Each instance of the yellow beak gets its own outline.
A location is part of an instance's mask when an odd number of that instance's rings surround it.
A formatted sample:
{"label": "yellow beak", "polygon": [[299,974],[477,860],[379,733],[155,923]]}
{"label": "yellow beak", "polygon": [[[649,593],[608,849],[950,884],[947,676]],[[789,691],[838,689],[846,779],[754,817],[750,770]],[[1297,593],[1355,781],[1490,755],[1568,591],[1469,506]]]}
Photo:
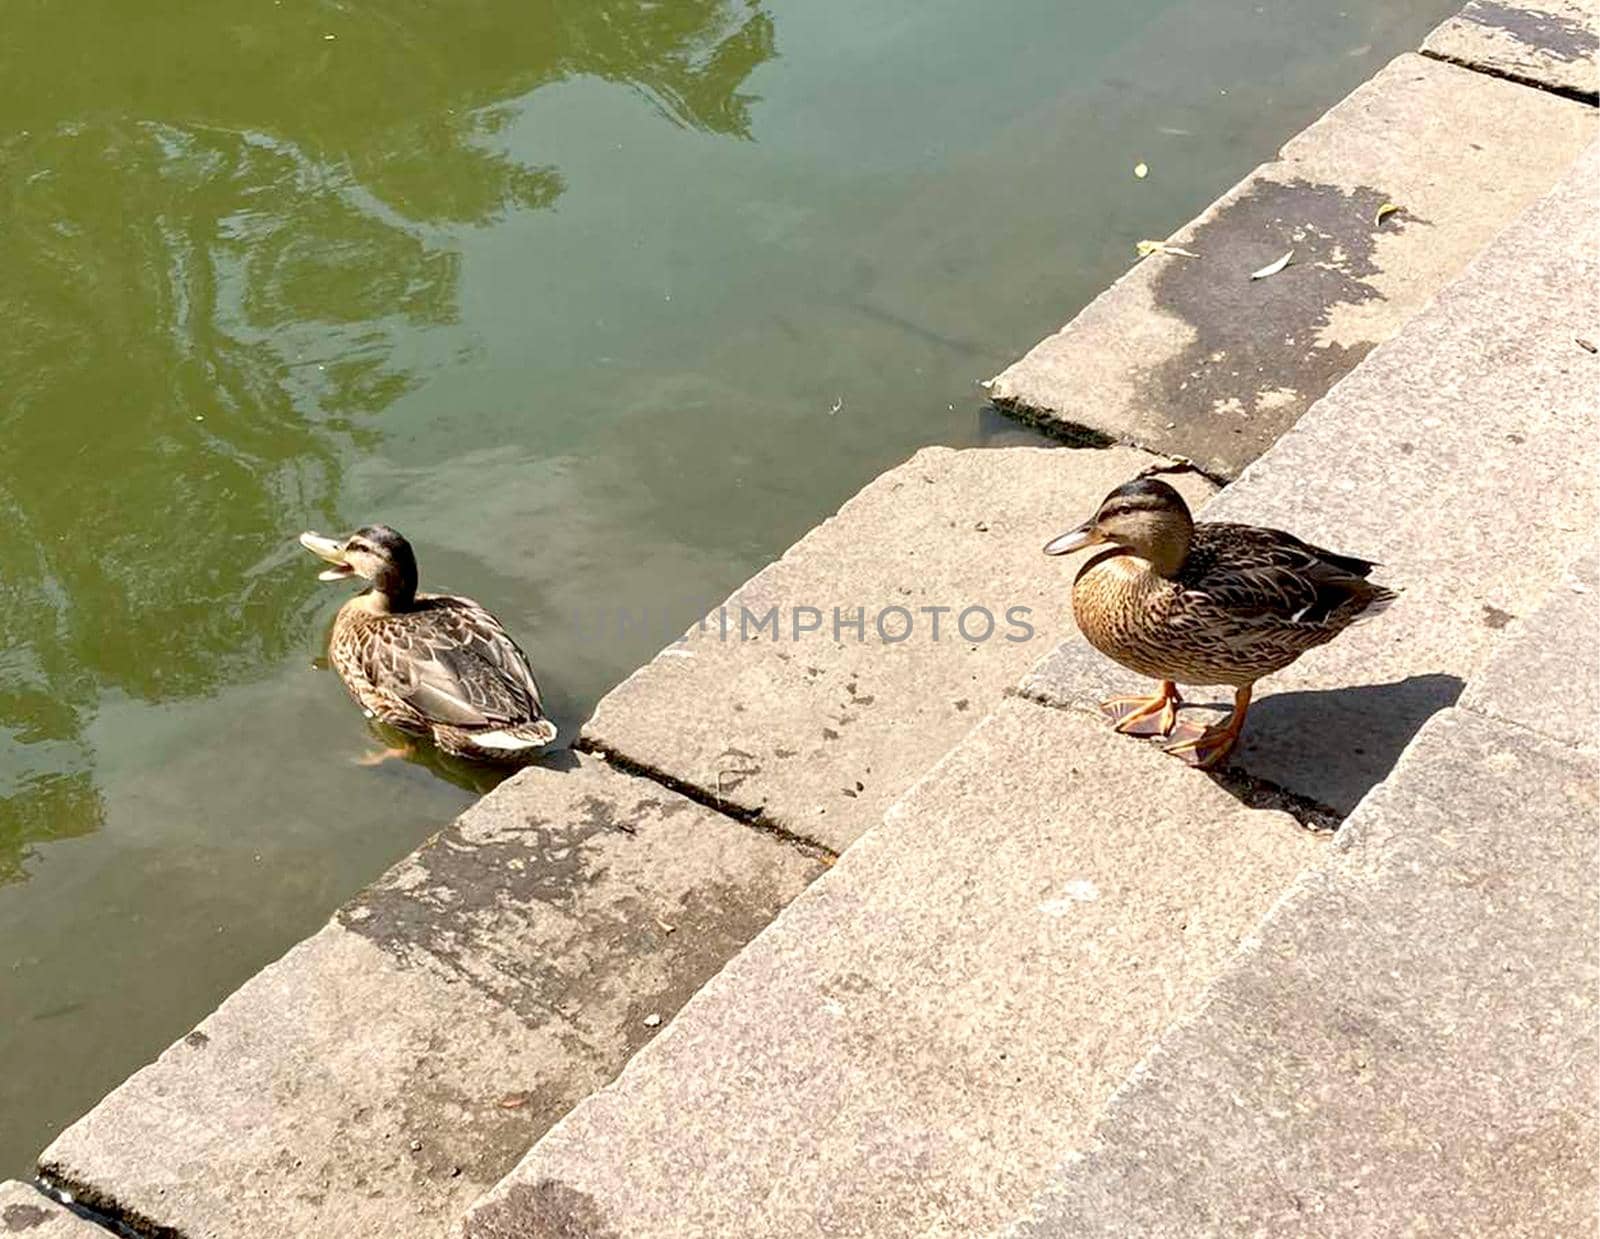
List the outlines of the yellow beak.
{"label": "yellow beak", "polygon": [[1044,545],[1043,554],[1057,556],[1071,553],[1104,540],[1092,519],[1080,527],[1058,536]]}
{"label": "yellow beak", "polygon": [[335,581],[355,576],[355,570],[346,562],[343,542],[308,531],[299,535],[299,543],[314,554],[336,566],[319,573],[318,580]]}

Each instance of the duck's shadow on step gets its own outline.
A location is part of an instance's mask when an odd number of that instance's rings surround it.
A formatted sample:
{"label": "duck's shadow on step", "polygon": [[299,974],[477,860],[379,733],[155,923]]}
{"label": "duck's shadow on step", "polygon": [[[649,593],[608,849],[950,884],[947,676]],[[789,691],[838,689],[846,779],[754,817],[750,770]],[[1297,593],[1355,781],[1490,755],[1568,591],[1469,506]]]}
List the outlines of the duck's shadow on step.
{"label": "duck's shadow on step", "polygon": [[1251,707],[1240,743],[1221,770],[1213,772],[1213,780],[1248,804],[1270,803],[1270,792],[1277,790],[1300,802],[1296,814],[1311,825],[1332,826],[1349,813],[1367,792],[1388,776],[1406,747],[1430,716],[1456,703],[1465,685],[1460,677],[1433,673],[1393,682],[1333,690],[1264,693]]}

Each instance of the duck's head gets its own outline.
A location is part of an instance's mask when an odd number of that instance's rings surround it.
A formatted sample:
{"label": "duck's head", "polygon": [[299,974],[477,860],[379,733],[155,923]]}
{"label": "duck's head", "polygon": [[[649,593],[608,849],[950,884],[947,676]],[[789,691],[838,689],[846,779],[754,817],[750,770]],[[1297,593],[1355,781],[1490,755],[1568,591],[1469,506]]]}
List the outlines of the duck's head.
{"label": "duck's head", "polygon": [[1187,556],[1193,530],[1193,521],[1185,501],[1169,484],[1152,478],[1138,478],[1114,489],[1102,502],[1094,515],[1080,526],[1049,541],[1043,549],[1046,555],[1064,555],[1095,544],[1112,543],[1149,562],[1159,575],[1173,575]]}
{"label": "duck's head", "polygon": [[414,600],[418,578],[415,556],[409,542],[393,528],[383,525],[364,526],[344,538],[331,538],[312,532],[301,533],[300,544],[333,566],[319,573],[319,579],[329,581],[359,577],[371,582],[374,592],[386,599],[391,609],[405,609]]}

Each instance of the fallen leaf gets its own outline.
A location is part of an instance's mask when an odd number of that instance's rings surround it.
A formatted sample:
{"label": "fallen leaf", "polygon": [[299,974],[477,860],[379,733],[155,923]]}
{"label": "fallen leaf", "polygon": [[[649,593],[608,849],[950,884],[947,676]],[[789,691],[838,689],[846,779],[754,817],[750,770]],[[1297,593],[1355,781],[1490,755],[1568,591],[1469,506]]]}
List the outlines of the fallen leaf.
{"label": "fallen leaf", "polygon": [[1374,218],[1374,226],[1381,226],[1384,220],[1388,215],[1401,210],[1401,206],[1392,202],[1385,202],[1378,208]]}
{"label": "fallen leaf", "polygon": [[1142,240],[1136,243],[1136,250],[1141,258],[1157,253],[1173,256],[1192,258],[1199,258],[1198,254],[1162,241]]}
{"label": "fallen leaf", "polygon": [[1278,260],[1252,273],[1249,278],[1253,280],[1266,278],[1277,274],[1288,266],[1294,254],[1294,250],[1292,249]]}
{"label": "fallen leaf", "polygon": [[1141,162],[1134,167],[1134,175],[1138,178],[1143,179],[1148,176],[1149,171],[1148,164]]}
{"label": "fallen leaf", "polygon": [[524,1107],[528,1101],[527,1094],[509,1094],[500,1099],[498,1106],[504,1109],[518,1109]]}

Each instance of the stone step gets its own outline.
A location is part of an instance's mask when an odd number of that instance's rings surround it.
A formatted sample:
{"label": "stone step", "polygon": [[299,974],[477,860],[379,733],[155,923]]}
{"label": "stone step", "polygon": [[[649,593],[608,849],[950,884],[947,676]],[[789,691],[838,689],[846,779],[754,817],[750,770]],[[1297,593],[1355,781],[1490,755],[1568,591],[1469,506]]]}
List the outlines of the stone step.
{"label": "stone step", "polygon": [[[961,450],[928,448],[878,478],[735,593],[703,623],[608,694],[582,731],[581,742],[712,804],[839,852],[880,819],[889,805],[965,734],[1072,623],[1064,589],[1039,552],[1044,542],[1116,486],[1158,459],[1129,449],[1029,448]],[[1177,479],[1190,500],[1201,500],[1214,489],[1198,475]],[[863,630],[833,629],[835,608],[846,622],[863,611]],[[984,607],[995,623],[986,640],[962,639],[982,636],[988,622],[968,607]],[[777,637],[754,626],[770,612],[776,617]],[[803,628],[816,619],[822,629],[794,637],[797,615]],[[930,607],[946,608],[935,640]],[[1007,621],[1014,607],[1027,628]],[[909,638],[895,641],[910,618]]]}
{"label": "stone step", "polygon": [[682,1010],[667,1031],[633,1060],[617,1081],[572,1110],[500,1186],[471,1208],[458,1234],[473,1239],[550,1235],[929,1236],[978,1235],[1019,1212],[1153,1039],[1196,1002],[1209,980],[1298,872],[1319,857],[1324,843],[1283,814],[1247,809],[1203,776],[1148,748],[1121,741],[1096,721],[1013,698],[1000,706]]}
{"label": "stone step", "polygon": [[[1600,705],[1595,630],[1596,560],[1593,555],[1555,585],[1548,601],[1499,652],[1462,702],[1428,722],[1390,777],[1346,822],[1329,863],[1301,880],[1215,987],[1198,1014],[1169,1033],[1117,1094],[1088,1148],[1076,1152],[1010,1234],[1016,1239],[1101,1235],[1593,1235],[1600,1225],[1600,895]],[[1570,667],[1573,681],[1555,683],[1552,667]]]}
{"label": "stone step", "polygon": [[[1376,577],[1405,590],[1388,612],[1357,626],[1262,684],[1233,766],[1344,815],[1381,779],[1428,717],[1456,701],[1466,681],[1479,672],[1510,618],[1527,614],[1600,518],[1600,357],[1584,345],[1600,343],[1600,153],[1599,141],[1583,152],[1553,191],[1497,238],[1448,289],[1334,389],[1265,455],[1203,510],[1204,519],[1245,521],[1286,528],[1313,542],[1382,562]],[[1141,681],[1071,637],[1024,679],[1023,693],[1048,704],[1089,708],[1101,697],[1137,690]]]}
{"label": "stone step", "polygon": [[1463,707],[1492,718],[1515,722],[1577,748],[1593,748],[1600,743],[1600,641],[1594,639],[1600,632],[1600,553],[1592,550],[1572,563],[1531,616],[1513,625],[1486,670],[1472,681],[1461,700]]}
{"label": "stone step", "polygon": [[6,1235],[27,1234],[30,1239],[110,1239],[112,1233],[90,1222],[29,1185],[13,1180],[0,1182],[0,1232]]}
{"label": "stone step", "polygon": [[[611,1085],[576,1107],[462,1223],[461,1239],[542,1233],[653,1234],[667,1217],[678,1234],[986,1234],[1045,1180],[1044,1162],[1085,1146],[1103,1107],[1172,1019],[1192,1017],[1229,956],[1316,853],[1316,841],[1277,814],[1245,809],[1216,783],[1076,712],[1040,709],[1028,699],[1006,701],[685,1008],[672,1027]],[[1495,723],[1450,707],[1515,615],[1529,614],[1596,522],[1595,357],[1577,342],[1597,315],[1596,147],[1583,154],[1560,185],[1210,507],[1211,515],[1289,523],[1305,535],[1389,559],[1408,593],[1386,616],[1306,659],[1299,710],[1264,709],[1244,764],[1326,804],[1354,803],[1382,777],[1429,717],[1439,716],[1413,752],[1464,750],[1423,792],[1438,801],[1451,788],[1465,810],[1496,768],[1526,760],[1560,795],[1581,795],[1566,748],[1522,729],[1492,752],[1478,731]],[[1034,695],[1075,701],[1105,662],[1074,639],[1029,683]],[[1570,837],[1525,884],[1563,881]],[[1533,648],[1557,618],[1533,621],[1511,643]],[[1333,743],[1318,718],[1333,712],[1358,730]],[[1516,800],[1499,786],[1482,794],[1495,813]],[[1394,684],[1342,693],[1336,689],[1389,675]],[[1301,746],[1271,748],[1280,730]],[[1544,831],[1547,801],[1531,810]]]}
{"label": "stone step", "polygon": [[1600,3],[1595,0],[1471,0],[1460,13],[1439,26],[1423,44],[1423,54],[1594,104],[1600,87]]}
{"label": "stone step", "polygon": [[[1199,258],[1156,255],[1142,261],[1065,326],[992,381],[991,395],[1001,408],[1066,434],[1088,431],[1155,451],[1188,457],[1216,476],[1234,478],[1377,345],[1386,340],[1456,275],[1498,231],[1547,191],[1597,131],[1594,108],[1410,53],[1400,57],[1281,149],[1280,158],[1259,168],[1171,238]],[[1293,248],[1294,263],[1270,279],[1247,278]],[[1385,202],[1403,208],[1377,220]]]}
{"label": "stone step", "polygon": [[62,1134],[41,1157],[41,1174],[91,1207],[145,1234],[296,1239],[441,1234],[475,1196],[497,1181],[574,1102],[612,1077],[688,997],[824,867],[817,858],[589,756],[563,770],[534,768],[519,773],[341,910],[327,927],[254,977],[195,1029]]}

